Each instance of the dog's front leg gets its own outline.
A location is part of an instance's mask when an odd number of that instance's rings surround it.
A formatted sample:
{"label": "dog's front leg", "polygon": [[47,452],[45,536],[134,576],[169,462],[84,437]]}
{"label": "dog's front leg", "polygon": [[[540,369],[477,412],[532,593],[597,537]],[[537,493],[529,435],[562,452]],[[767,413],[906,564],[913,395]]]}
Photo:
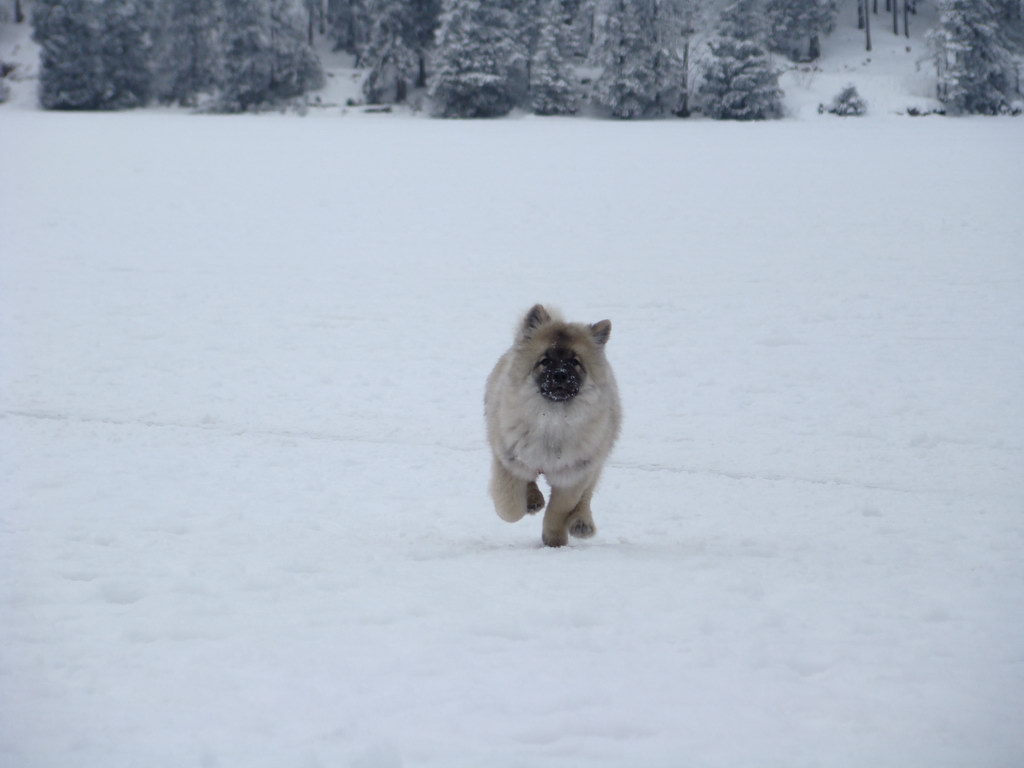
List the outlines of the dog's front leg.
{"label": "dog's front leg", "polygon": [[538,511],[543,505],[544,499],[535,483],[521,479],[510,472],[498,459],[493,458],[490,489],[498,516],[509,522],[516,522],[527,514]]}
{"label": "dog's front leg", "polygon": [[590,483],[568,488],[552,488],[551,496],[543,522],[542,541],[546,546],[559,547],[567,544],[570,525],[583,517],[590,522],[592,536],[593,524],[590,518],[589,504],[594,485]]}

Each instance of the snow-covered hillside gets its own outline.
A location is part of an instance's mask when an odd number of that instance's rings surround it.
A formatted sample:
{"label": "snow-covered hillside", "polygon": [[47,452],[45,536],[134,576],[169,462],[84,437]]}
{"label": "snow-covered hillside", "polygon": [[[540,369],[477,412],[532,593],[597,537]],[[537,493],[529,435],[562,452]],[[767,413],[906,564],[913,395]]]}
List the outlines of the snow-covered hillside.
{"label": "snow-covered hillside", "polygon": [[[481,122],[214,117],[148,112],[79,116],[4,108],[0,281],[0,765],[21,768],[440,766],[831,766],[1010,768],[1024,761],[1024,401],[1023,122],[1018,119],[781,121],[765,125],[529,119]],[[487,499],[482,381],[534,301],[552,302],[574,319],[614,321],[609,351],[624,397],[626,426],[594,503],[599,536],[557,551],[539,547],[539,520],[503,524]]]}

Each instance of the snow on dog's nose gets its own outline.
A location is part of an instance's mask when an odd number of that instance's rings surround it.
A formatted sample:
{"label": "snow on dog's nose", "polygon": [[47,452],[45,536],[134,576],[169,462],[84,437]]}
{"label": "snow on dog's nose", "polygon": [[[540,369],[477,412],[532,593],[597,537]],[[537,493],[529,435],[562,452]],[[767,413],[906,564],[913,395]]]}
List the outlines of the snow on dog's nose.
{"label": "snow on dog's nose", "polygon": [[580,389],[580,382],[578,374],[572,365],[568,361],[546,367],[540,378],[539,390],[542,395],[549,400],[559,402],[570,400],[578,394]]}

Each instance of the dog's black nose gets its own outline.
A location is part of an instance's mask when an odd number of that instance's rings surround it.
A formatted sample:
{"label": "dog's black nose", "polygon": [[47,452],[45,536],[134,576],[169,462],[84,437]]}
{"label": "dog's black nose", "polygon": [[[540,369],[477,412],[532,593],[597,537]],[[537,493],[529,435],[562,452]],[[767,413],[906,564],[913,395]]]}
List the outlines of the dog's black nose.
{"label": "dog's black nose", "polygon": [[552,372],[551,377],[554,383],[561,384],[565,384],[568,380],[568,373],[563,370],[556,370]]}

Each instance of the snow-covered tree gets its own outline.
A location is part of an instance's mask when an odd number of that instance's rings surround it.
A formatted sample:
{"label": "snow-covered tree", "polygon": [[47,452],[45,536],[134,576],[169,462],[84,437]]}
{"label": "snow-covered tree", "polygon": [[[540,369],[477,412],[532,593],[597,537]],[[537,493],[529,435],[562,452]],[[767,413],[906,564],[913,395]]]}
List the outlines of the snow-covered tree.
{"label": "snow-covered tree", "polygon": [[939,0],[939,25],[929,33],[929,40],[933,48],[938,74],[938,97],[952,114],[996,114],[1007,108],[1010,96],[1016,88],[1012,77],[1013,63],[1004,32],[1001,28],[996,8],[990,0]]}
{"label": "snow-covered tree", "polygon": [[763,3],[759,0],[733,0],[729,4],[723,7],[719,15],[715,31],[719,37],[728,37],[739,40],[751,40],[763,45],[767,32],[767,23],[765,16]]}
{"label": "snow-covered tree", "polygon": [[603,68],[594,88],[594,101],[614,117],[625,119],[657,116],[673,111],[678,107],[680,86],[680,65],[675,52],[676,36],[671,4],[658,0],[605,0],[599,11],[600,31],[597,36],[592,58]]}
{"label": "snow-covered tree", "polygon": [[37,0],[33,12],[34,39],[41,45],[39,95],[41,106],[50,109],[101,110],[129,108],[145,104],[150,95],[151,79],[149,64],[149,34],[151,7],[143,0]]}
{"label": "snow-covered tree", "polygon": [[427,83],[427,62],[429,50],[433,47],[435,34],[439,20],[441,8],[441,0],[410,0],[413,11],[413,20],[417,44],[416,48],[418,64],[418,69],[415,83],[416,87],[425,87]]}
{"label": "snow-covered tree", "polygon": [[417,39],[412,6],[405,0],[372,0],[370,7],[372,23],[368,41],[360,57],[360,65],[370,70],[363,83],[363,93],[370,103],[400,103],[405,101],[409,89],[416,77],[419,59],[416,51]]}
{"label": "snow-covered tree", "polygon": [[147,104],[152,94],[151,47],[151,32],[153,20],[153,6],[150,0],[104,0],[103,5],[106,18],[106,23],[100,48],[104,64],[104,72],[109,88],[116,94],[111,101],[114,108],[138,107]]}
{"label": "snow-covered tree", "polygon": [[306,16],[307,42],[311,47],[315,42],[315,33],[319,30],[320,34],[326,34],[326,8],[323,0],[301,0]]}
{"label": "snow-covered tree", "polygon": [[97,39],[100,33],[98,5],[90,0],[37,0],[32,13],[33,37],[41,46],[39,82],[39,97],[42,107],[50,109],[96,109],[101,101],[101,92],[97,86],[99,78],[99,61],[96,55]]}
{"label": "snow-covered tree", "polygon": [[671,0],[675,19],[675,37],[678,41],[680,65],[679,70],[679,91],[678,104],[674,112],[681,117],[690,116],[691,80],[694,42],[697,35],[704,27],[705,7],[701,0]]}
{"label": "snow-covered tree", "polygon": [[820,57],[820,37],[832,29],[837,9],[835,0],[767,0],[765,7],[765,14],[767,21],[767,43],[769,48],[785,55],[794,61],[811,61]]}
{"label": "snow-covered tree", "polygon": [[548,0],[541,18],[540,35],[531,65],[530,85],[531,107],[536,115],[563,115],[575,113],[578,105],[578,95],[571,68],[564,54],[564,39],[566,28],[561,0]]}
{"label": "snow-covered tree", "polygon": [[330,35],[333,39],[337,49],[347,51],[351,53],[358,54],[368,37],[370,26],[365,0],[327,0],[327,22]]}
{"label": "snow-covered tree", "polygon": [[442,117],[495,117],[507,114],[516,103],[516,91],[512,76],[512,68],[519,51],[515,37],[514,18],[500,0],[445,0],[438,37],[435,70],[430,79],[430,91],[435,115]]}
{"label": "snow-covered tree", "polygon": [[1001,28],[1004,32],[1004,36],[1009,48],[1019,53],[1024,53],[1024,0],[992,0]]}
{"label": "snow-covered tree", "polygon": [[162,102],[194,106],[200,94],[214,92],[218,84],[220,72],[220,24],[222,9],[219,0],[173,0],[164,4],[155,30],[154,73],[155,96]]}
{"label": "snow-covered tree", "polygon": [[528,100],[528,94],[532,77],[531,70],[533,59],[538,45],[542,27],[542,17],[546,0],[500,0],[511,15],[512,19],[514,43],[509,64],[510,78],[513,98],[516,105],[525,104]]}
{"label": "snow-covered tree", "polygon": [[724,10],[717,29],[718,35],[710,44],[710,55],[700,90],[706,114],[716,119],[756,120],[780,117],[782,92],[778,85],[778,76],[761,42],[761,15],[756,0],[737,0]]}
{"label": "snow-covered tree", "polygon": [[224,38],[224,67],[219,107],[226,111],[244,111],[297,96],[322,85],[323,73],[318,59],[306,41],[301,10],[293,0],[224,0],[225,7]]}
{"label": "snow-covered tree", "polygon": [[566,20],[570,27],[569,35],[567,40],[568,48],[567,52],[574,56],[584,58],[588,56],[594,42],[596,9],[598,0],[563,0],[562,4]]}

